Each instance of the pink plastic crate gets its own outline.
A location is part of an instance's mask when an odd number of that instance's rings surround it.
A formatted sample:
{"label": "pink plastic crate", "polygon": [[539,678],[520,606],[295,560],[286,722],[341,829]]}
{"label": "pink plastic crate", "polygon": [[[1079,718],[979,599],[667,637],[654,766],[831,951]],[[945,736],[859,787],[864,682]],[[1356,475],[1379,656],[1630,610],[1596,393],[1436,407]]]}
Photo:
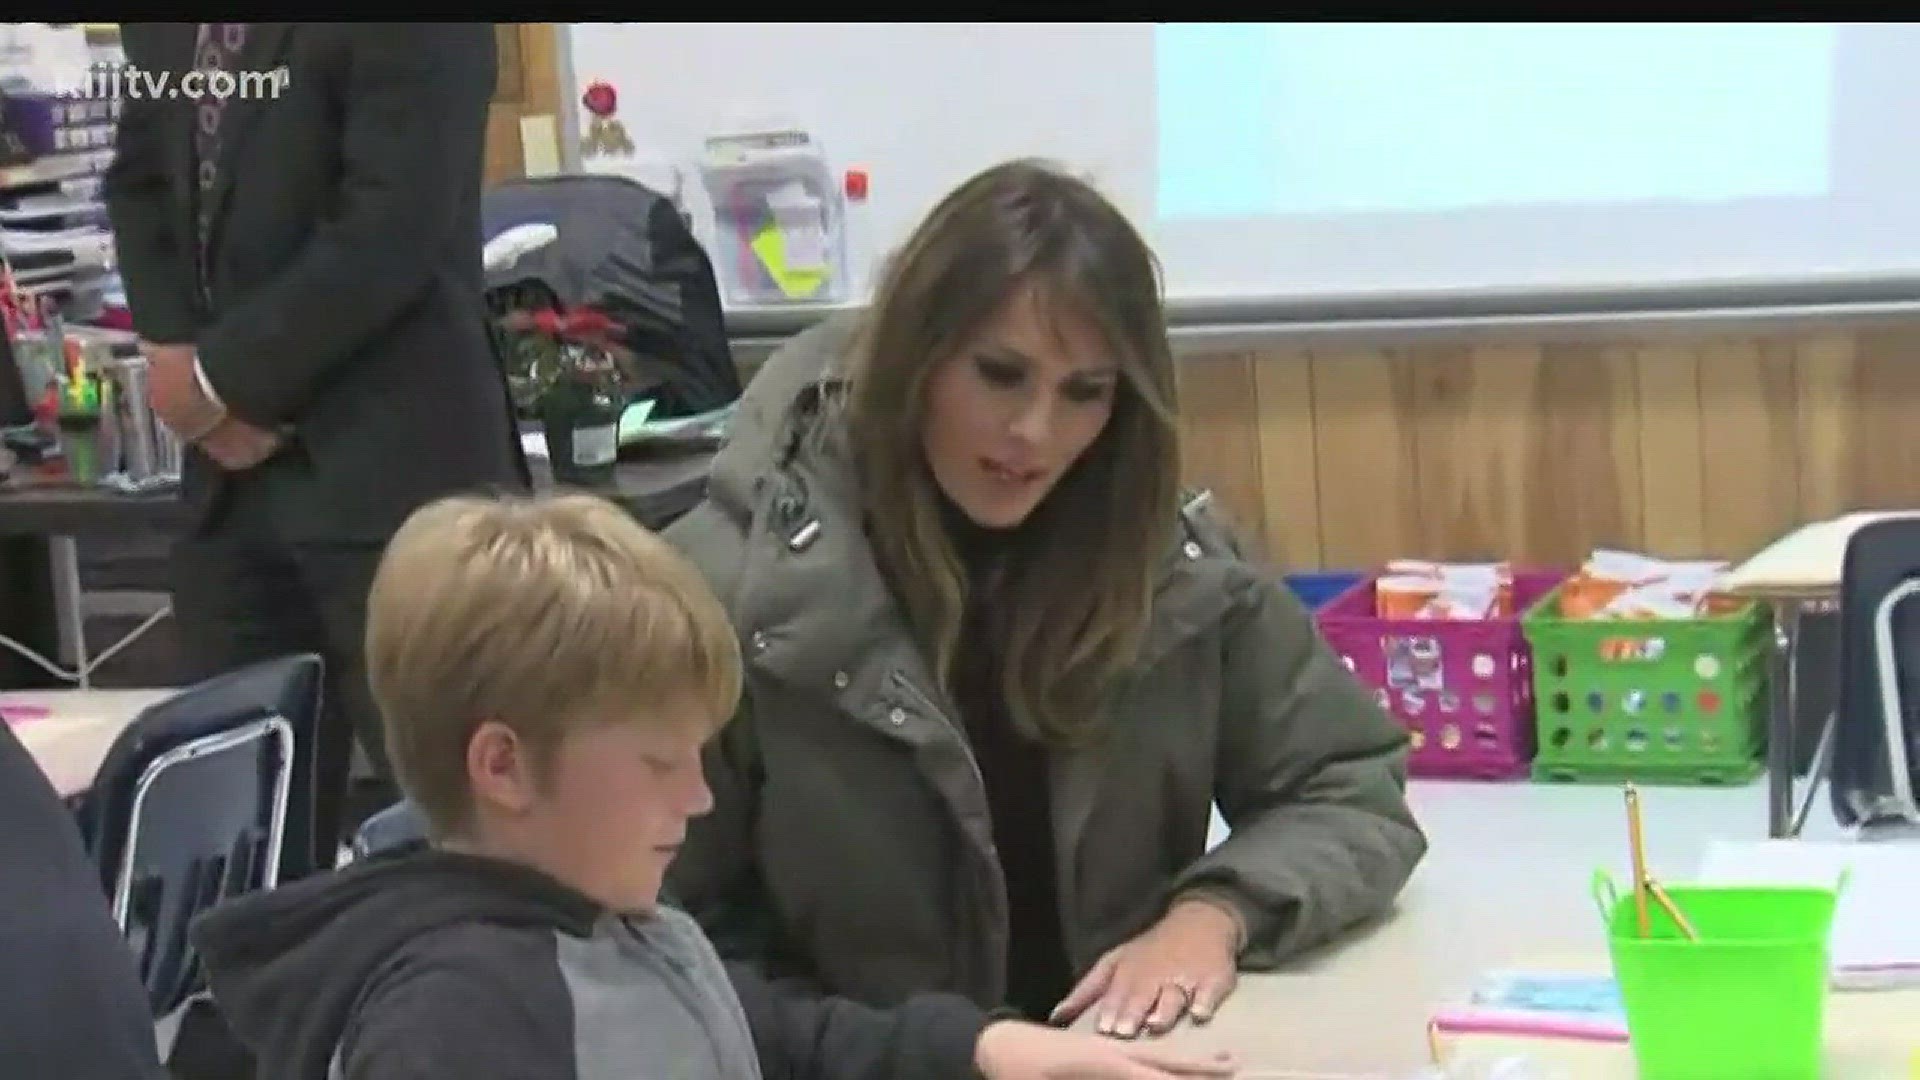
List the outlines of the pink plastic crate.
{"label": "pink plastic crate", "polygon": [[1557,572],[1518,572],[1512,587],[1514,617],[1477,621],[1383,619],[1375,616],[1374,576],[1370,576],[1321,608],[1316,618],[1324,636],[1362,683],[1375,690],[1379,703],[1407,727],[1413,738],[1408,771],[1415,776],[1506,780],[1527,775],[1536,748],[1531,654],[1518,617],[1566,577]]}

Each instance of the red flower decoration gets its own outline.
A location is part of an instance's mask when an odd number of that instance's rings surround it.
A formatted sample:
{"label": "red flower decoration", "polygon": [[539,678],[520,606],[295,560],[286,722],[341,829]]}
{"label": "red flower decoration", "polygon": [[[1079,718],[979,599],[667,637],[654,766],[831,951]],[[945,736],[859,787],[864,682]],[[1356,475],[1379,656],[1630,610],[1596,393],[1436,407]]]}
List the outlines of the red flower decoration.
{"label": "red flower decoration", "polygon": [[605,345],[622,330],[621,326],[597,309],[584,307],[562,313],[549,309],[512,313],[503,321],[508,329],[518,331],[533,331],[554,339],[601,345]]}
{"label": "red flower decoration", "polygon": [[596,81],[588,86],[583,94],[582,105],[595,116],[603,118],[612,116],[617,106],[617,93],[612,85],[604,81]]}
{"label": "red flower decoration", "polygon": [[602,339],[620,330],[619,325],[598,310],[591,308],[581,308],[569,312],[562,318],[561,335],[577,339]]}

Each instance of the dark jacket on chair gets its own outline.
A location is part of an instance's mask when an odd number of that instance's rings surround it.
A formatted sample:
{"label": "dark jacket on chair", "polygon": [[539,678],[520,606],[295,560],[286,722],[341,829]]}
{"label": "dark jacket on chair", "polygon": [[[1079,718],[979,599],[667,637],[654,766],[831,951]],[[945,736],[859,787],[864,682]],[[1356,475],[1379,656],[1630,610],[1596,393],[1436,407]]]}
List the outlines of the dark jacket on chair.
{"label": "dark jacket on chair", "polygon": [[[257,479],[278,489],[276,524],[292,539],[384,541],[413,508],[445,493],[526,481],[504,377],[485,328],[480,203],[487,118],[498,62],[490,23],[253,23],[239,66],[248,79],[227,102],[214,190],[208,280],[196,288],[194,103],[187,98],[126,97],[105,193],[136,330],[155,343],[195,343],[208,381],[233,415],[258,427],[292,430],[288,445],[252,472],[229,475],[194,448],[185,461],[185,496],[197,506],[210,507],[226,484]],[[127,24],[121,33],[128,62],[145,76],[180,82],[194,64],[196,23]],[[277,81],[255,82],[251,73],[285,72]]]}
{"label": "dark jacket on chair", "polygon": [[646,917],[617,915],[532,868],[497,860],[425,848],[372,857],[343,869],[232,902],[203,917],[194,934],[219,1008],[271,1080],[485,1080],[621,1076],[709,1080],[974,1080],[973,1048],[985,1020],[964,1001],[926,994],[895,1013],[787,993],[746,969],[728,970],[690,918],[665,906]]}
{"label": "dark jacket on chair", "polygon": [[82,846],[75,821],[36,762],[7,725],[0,720],[0,972],[0,1074],[10,1077],[68,1080],[157,1080],[164,1076],[157,1053],[153,1023],[130,946],[115,925],[98,874]]}

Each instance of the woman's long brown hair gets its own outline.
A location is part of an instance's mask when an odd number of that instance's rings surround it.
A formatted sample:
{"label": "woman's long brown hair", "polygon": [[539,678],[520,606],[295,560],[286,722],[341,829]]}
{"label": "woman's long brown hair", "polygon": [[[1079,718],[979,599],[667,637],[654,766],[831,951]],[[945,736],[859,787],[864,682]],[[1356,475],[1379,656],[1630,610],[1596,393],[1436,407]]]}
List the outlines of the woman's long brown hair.
{"label": "woman's long brown hair", "polygon": [[1110,692],[1136,658],[1148,625],[1158,563],[1175,539],[1180,470],[1173,361],[1165,327],[1159,267],[1150,249],[1122,213],[1087,183],[1041,162],[1017,161],[992,168],[964,183],[933,210],[891,261],[852,355],[844,415],[875,557],[948,691],[970,582],[942,523],[940,496],[924,454],[922,439],[928,377],[1021,292],[1032,289],[1052,318],[1082,318],[1099,331],[1122,371],[1110,420],[1020,531],[1020,550],[995,598],[1005,694],[1018,727],[1053,742],[1079,742],[1096,732]]}

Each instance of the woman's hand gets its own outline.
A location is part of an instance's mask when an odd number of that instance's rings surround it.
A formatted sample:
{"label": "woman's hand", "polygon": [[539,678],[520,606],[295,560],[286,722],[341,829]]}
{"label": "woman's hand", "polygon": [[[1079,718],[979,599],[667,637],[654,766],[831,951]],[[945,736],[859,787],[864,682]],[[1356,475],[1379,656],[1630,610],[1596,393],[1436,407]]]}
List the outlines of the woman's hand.
{"label": "woman's hand", "polygon": [[976,1043],[975,1066],[986,1080],[1223,1080],[1237,1075],[1237,1064],[1226,1054],[1201,1057],[1147,1045],[1126,1045],[1095,1036],[1019,1021],[1002,1021],[988,1025]]}
{"label": "woman's hand", "polygon": [[1235,985],[1242,930],[1239,918],[1224,902],[1188,897],[1176,902],[1153,928],[1105,954],[1053,1012],[1051,1019],[1056,1023],[1071,1022],[1097,1003],[1096,1028],[1101,1034],[1130,1038],[1143,1031],[1154,1035],[1170,1030],[1182,1015],[1190,1014],[1196,1022],[1207,1022]]}

